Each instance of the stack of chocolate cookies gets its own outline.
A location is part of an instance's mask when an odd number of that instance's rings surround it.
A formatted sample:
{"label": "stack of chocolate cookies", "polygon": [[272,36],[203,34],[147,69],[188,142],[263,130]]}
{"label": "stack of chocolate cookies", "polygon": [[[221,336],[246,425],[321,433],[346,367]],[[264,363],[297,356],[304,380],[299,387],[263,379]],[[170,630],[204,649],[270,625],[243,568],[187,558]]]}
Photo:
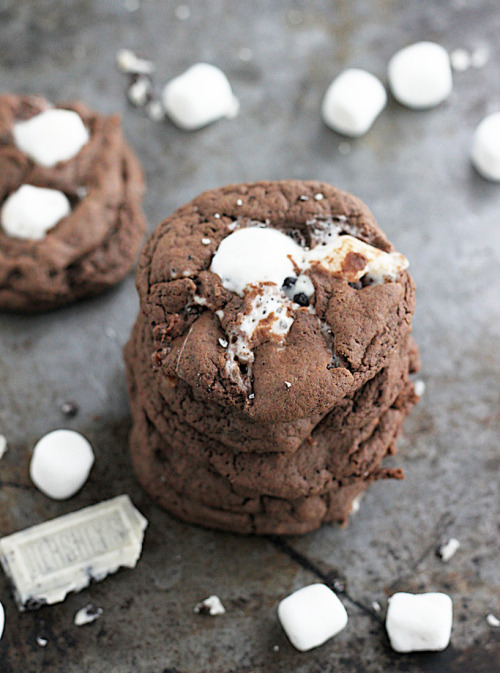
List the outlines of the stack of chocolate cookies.
{"label": "stack of chocolate cookies", "polygon": [[141,254],[137,279],[141,309],[125,352],[132,416],[131,453],[138,478],[156,501],[178,517],[194,523],[244,533],[293,534],[309,532],[327,521],[345,523],[370,482],[389,477],[402,478],[401,470],[381,466],[384,457],[393,453],[404,419],[417,399],[409,374],[418,370],[418,352],[410,336],[414,301],[414,284],[406,269],[408,261],[392,248],[363,202],[331,186],[319,182],[287,181],[235,185],[207,192],[181,208],[156,228]]}

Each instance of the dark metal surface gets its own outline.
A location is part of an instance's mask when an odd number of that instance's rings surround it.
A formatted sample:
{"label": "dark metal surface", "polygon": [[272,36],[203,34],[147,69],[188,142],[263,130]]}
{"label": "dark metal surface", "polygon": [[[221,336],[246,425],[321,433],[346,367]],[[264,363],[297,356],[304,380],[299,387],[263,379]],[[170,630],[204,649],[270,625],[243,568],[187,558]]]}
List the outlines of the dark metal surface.
{"label": "dark metal surface", "polygon": [[[133,480],[127,452],[128,413],[121,352],[138,307],[132,277],[108,295],[41,317],[0,316],[0,432],[7,437],[10,449],[0,464],[0,534],[5,534],[126,491],[150,521],[141,559],[135,571],[123,571],[58,605],[19,615],[4,577],[0,577],[0,597],[6,609],[6,629],[0,644],[0,673],[47,671],[54,673],[216,673],[336,671],[378,673],[382,671],[488,673],[500,671],[500,632],[484,621],[490,611],[500,616],[499,514],[500,338],[500,186],[483,182],[468,165],[472,129],[486,113],[499,109],[500,9],[497,0],[412,2],[391,0],[290,3],[213,1],[190,3],[191,17],[184,22],[175,18],[176,2],[145,0],[131,13],[122,0],[0,0],[0,89],[42,93],[56,101],[79,97],[104,112],[121,111],[126,133],[145,166],[149,187],[145,207],[151,226],[200,191],[229,182],[266,178],[319,178],[354,192],[367,202],[398,249],[409,256],[419,292],[414,331],[422,352],[426,393],[408,421],[395,464],[404,466],[407,481],[374,485],[347,529],[328,527],[299,539],[242,538],[183,525],[154,506]],[[347,142],[324,127],[319,118],[319,102],[327,85],[343,66],[364,66],[384,79],[387,61],[397,48],[417,39],[435,39],[447,48],[489,46],[492,52],[486,67],[456,74],[453,94],[445,104],[426,113],[406,110],[391,101],[366,138]],[[125,104],[125,78],[114,69],[115,51],[128,46],[157,62],[159,85],[201,59],[225,69],[241,102],[240,116],[191,134],[151,121]],[[454,598],[455,621],[450,649],[440,654],[397,655],[391,651],[382,625],[387,596],[396,590],[444,590]],[[51,502],[29,484],[28,467],[31,448],[42,434],[57,427],[77,428],[93,442],[97,459],[87,486],[69,502]],[[349,627],[322,647],[306,654],[292,650],[274,614],[278,601],[293,590],[320,578],[336,585],[350,615]],[[227,614],[213,619],[193,614],[194,603],[215,592],[227,607]],[[105,610],[99,621],[81,628],[72,625],[75,612],[91,601]],[[455,557],[445,564],[435,556],[436,546],[452,535],[462,543]],[[74,399],[81,409],[73,419],[62,416],[60,404]],[[371,601],[379,601],[383,611],[374,614]],[[37,635],[48,639],[44,649],[37,644]]]}

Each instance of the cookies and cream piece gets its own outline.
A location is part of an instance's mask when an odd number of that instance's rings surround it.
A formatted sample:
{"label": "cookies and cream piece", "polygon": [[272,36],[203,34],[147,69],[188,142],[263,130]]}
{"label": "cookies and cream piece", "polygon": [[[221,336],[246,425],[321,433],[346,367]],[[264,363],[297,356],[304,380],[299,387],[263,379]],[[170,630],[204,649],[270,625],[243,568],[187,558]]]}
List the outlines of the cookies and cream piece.
{"label": "cookies and cream piece", "polygon": [[226,289],[243,297],[246,286],[264,283],[273,283],[281,288],[285,279],[296,275],[296,270],[301,263],[304,251],[292,238],[277,230],[269,227],[253,226],[237,230],[222,240],[211,262],[210,270],[220,277],[223,285]]}
{"label": "cookies and cream piece", "polygon": [[474,135],[472,151],[472,161],[474,166],[481,176],[491,181],[500,181],[500,111],[490,115],[483,119],[476,129]]}
{"label": "cookies and cream piece", "polygon": [[369,130],[376,118],[385,106],[387,99],[387,95],[384,87],[378,78],[366,71],[355,68],[350,68],[341,73],[330,85],[325,94],[322,105],[322,116],[326,125],[338,132],[345,135],[355,137],[363,135]]}
{"label": "cookies and cream piece", "polygon": [[450,538],[447,542],[440,546],[438,552],[440,557],[444,562],[448,562],[455,554],[460,547],[460,543],[458,539],[454,538]]}
{"label": "cookies and cream piece", "polygon": [[355,283],[365,275],[373,283],[380,283],[386,280],[394,280],[400,272],[404,271],[409,265],[408,261],[402,254],[395,252],[388,253],[378,249],[350,235],[339,236],[330,244],[323,246],[317,246],[307,253],[307,261],[309,265],[317,263],[324,267],[334,275],[351,283]]}
{"label": "cookies and cream piece", "polygon": [[343,605],[334,592],[324,584],[317,583],[305,587],[296,591],[281,601],[278,607],[278,618],[285,632],[293,646],[300,651],[306,651],[321,645],[344,629],[348,621],[348,615]]}
{"label": "cookies and cream piece", "polygon": [[226,611],[219,597],[215,595],[212,595],[195,605],[194,612],[197,614],[215,616],[220,615],[225,613]]}
{"label": "cookies and cream piece", "polygon": [[0,603],[0,639],[1,639],[3,634],[5,623],[5,614],[3,606],[1,602]]}
{"label": "cookies and cream piece", "polygon": [[390,597],[386,619],[386,627],[392,648],[398,652],[405,653],[417,651],[435,651],[444,650],[449,644],[452,626],[452,599],[445,593],[433,593],[413,594],[401,592]]}
{"label": "cookies and cream piece", "polygon": [[19,121],[14,124],[12,132],[17,147],[30,157],[35,162],[45,167],[51,167],[62,161],[67,161],[75,157],[89,140],[89,133],[81,118],[76,112],[71,110],[50,108],[26,121]]}
{"label": "cookies and cream piece", "polygon": [[14,596],[20,610],[33,609],[62,601],[70,591],[79,591],[88,585],[91,580],[100,581],[121,567],[134,568],[142,550],[142,543],[147,521],[133,505],[128,495],[122,495],[109,500],[40,524],[0,539],[0,561],[14,589]]}
{"label": "cookies and cream piece", "polygon": [[195,130],[224,117],[231,118],[237,115],[239,108],[238,99],[234,96],[229,82],[226,76],[218,67],[205,63],[199,63],[192,66],[182,74],[168,82],[163,91],[162,98],[165,109],[169,117],[176,125],[185,130]]}
{"label": "cookies and cream piece", "polygon": [[74,623],[76,626],[80,626],[92,623],[101,617],[103,613],[103,609],[92,604],[88,604],[77,612],[74,617]]}
{"label": "cookies and cream piece", "polygon": [[71,212],[71,205],[65,194],[58,190],[43,188],[25,184],[10,195],[6,200],[1,210],[1,225],[5,232],[11,237],[30,240],[40,240],[44,238],[47,232],[55,226]]}
{"label": "cookies and cream piece", "polygon": [[118,51],[116,55],[116,63],[119,69],[126,74],[137,75],[151,75],[155,69],[154,63],[150,60],[138,57],[132,50],[124,48]]}
{"label": "cookies and cream piece", "polygon": [[410,108],[421,109],[434,107],[446,99],[452,91],[452,75],[449,55],[443,47],[435,43],[429,42],[418,42],[400,50],[389,61],[388,74],[391,91],[398,102]]}
{"label": "cookies and cream piece", "polygon": [[49,433],[40,439],[34,448],[30,468],[30,475],[33,482],[44,494],[51,498],[58,500],[69,498],[79,491],[86,481],[94,462],[94,455],[90,443],[81,435],[75,431],[60,429]]}

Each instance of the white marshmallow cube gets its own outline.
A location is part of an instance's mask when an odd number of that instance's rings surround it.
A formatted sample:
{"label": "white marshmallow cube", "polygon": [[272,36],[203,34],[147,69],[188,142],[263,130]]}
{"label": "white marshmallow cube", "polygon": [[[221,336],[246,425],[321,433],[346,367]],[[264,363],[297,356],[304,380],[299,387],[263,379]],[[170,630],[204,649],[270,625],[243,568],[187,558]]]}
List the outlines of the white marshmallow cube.
{"label": "white marshmallow cube", "polygon": [[477,171],[485,178],[492,181],[500,181],[500,111],[486,117],[477,127],[474,135],[472,153],[472,161]]}
{"label": "white marshmallow cube", "polygon": [[69,160],[76,156],[89,140],[89,134],[81,118],[75,111],[51,108],[44,111],[28,120],[15,123],[13,127],[13,135],[16,146],[37,163],[45,167],[51,167],[60,162]]}
{"label": "white marshmallow cube", "polygon": [[1,602],[0,603],[0,639],[1,639],[3,634],[5,622],[5,614],[3,606]]}
{"label": "white marshmallow cube", "polygon": [[176,125],[185,130],[195,130],[224,117],[231,118],[237,115],[239,108],[238,99],[234,96],[228,79],[220,69],[212,65],[204,63],[199,63],[191,67],[181,75],[168,82],[163,91],[162,96],[163,104],[167,114]]}
{"label": "white marshmallow cube", "polygon": [[435,43],[429,42],[418,42],[399,51],[391,58],[388,67],[388,74],[390,87],[394,96],[401,104],[413,109],[422,109],[434,107],[446,99],[452,91],[452,75],[449,55],[443,47]]}
{"label": "white marshmallow cube", "polygon": [[352,68],[344,71],[331,83],[325,94],[322,105],[322,116],[326,125],[338,132],[345,135],[355,137],[365,134],[369,129],[386,104],[387,95],[384,87],[378,78],[366,71],[359,69]]}
{"label": "white marshmallow cube", "polygon": [[21,186],[18,190],[10,195],[5,201],[0,214],[0,223],[5,232],[12,237],[22,239],[39,240],[43,239],[48,231],[71,212],[71,205],[65,194],[57,190],[37,187],[25,184]]}
{"label": "white marshmallow cube", "polygon": [[347,625],[348,619],[347,612],[335,593],[324,584],[317,583],[305,587],[293,593],[281,601],[278,607],[278,617],[285,632],[294,647],[301,651],[307,651],[322,644],[340,632]]}
{"label": "white marshmallow cube", "polygon": [[49,497],[56,500],[60,500],[69,498],[79,491],[86,481],[94,462],[94,454],[90,443],[80,434],[71,430],[60,429],[49,433],[40,439],[34,448],[30,468],[30,476],[36,487]]}
{"label": "white marshmallow cube", "polygon": [[451,598],[443,593],[433,593],[413,594],[401,592],[394,594],[390,599],[386,619],[386,627],[392,647],[395,651],[403,653],[418,651],[436,651],[443,650],[449,645],[453,619]]}

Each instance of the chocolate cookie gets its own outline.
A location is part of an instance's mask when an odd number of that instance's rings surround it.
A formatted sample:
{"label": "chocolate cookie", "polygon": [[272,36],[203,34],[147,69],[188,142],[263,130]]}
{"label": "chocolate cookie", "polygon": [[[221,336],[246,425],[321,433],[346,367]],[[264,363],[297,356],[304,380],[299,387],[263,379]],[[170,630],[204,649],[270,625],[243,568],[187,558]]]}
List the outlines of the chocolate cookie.
{"label": "chocolate cookie", "polygon": [[[288,323],[282,335],[265,328],[254,332],[251,339],[252,362],[244,361],[241,353],[235,353],[241,331],[240,315],[251,315],[257,295],[251,293],[241,296],[225,287],[220,277],[210,268],[215,254],[223,240],[245,228],[274,230],[285,233],[289,241],[299,240],[298,247],[320,250],[327,241],[355,237],[377,251],[393,254],[393,248],[382,233],[368,209],[357,199],[323,183],[288,181],[232,186],[205,193],[166,219],[153,233],[140,257],[137,281],[142,310],[148,318],[155,342],[157,364],[165,377],[179,378],[192,387],[199,400],[234,406],[261,423],[286,422],[325,413],[379,371],[409,330],[414,307],[414,284],[406,270],[396,273],[393,281],[370,284],[365,276],[353,282],[354,274],[335,274],[319,263],[311,264],[304,274],[314,289],[307,307],[295,302],[286,307]],[[346,263],[362,262],[362,254],[352,253]]]}
{"label": "chocolate cookie", "polygon": [[405,417],[417,399],[409,375],[418,369],[418,352],[410,334],[414,302],[414,284],[406,269],[408,261],[393,249],[362,202],[328,185],[313,182],[285,181],[231,186],[203,194],[165,220],[150,237],[140,258],[137,279],[141,310],[125,352],[133,425],[131,448],[134,467],[142,484],[160,504],[187,521],[247,533],[304,533],[328,521],[345,522],[356,498],[376,479],[403,477],[400,470],[381,466],[385,456],[392,453]]}
{"label": "chocolate cookie", "polygon": [[4,95],[0,97],[0,193],[1,215],[0,238],[0,308],[18,311],[38,311],[47,310],[105,290],[118,282],[129,272],[135,261],[145,233],[146,223],[140,207],[144,186],[142,171],[137,159],[123,138],[119,118],[99,115],[82,103],[72,103],[54,108],[41,98]]}

